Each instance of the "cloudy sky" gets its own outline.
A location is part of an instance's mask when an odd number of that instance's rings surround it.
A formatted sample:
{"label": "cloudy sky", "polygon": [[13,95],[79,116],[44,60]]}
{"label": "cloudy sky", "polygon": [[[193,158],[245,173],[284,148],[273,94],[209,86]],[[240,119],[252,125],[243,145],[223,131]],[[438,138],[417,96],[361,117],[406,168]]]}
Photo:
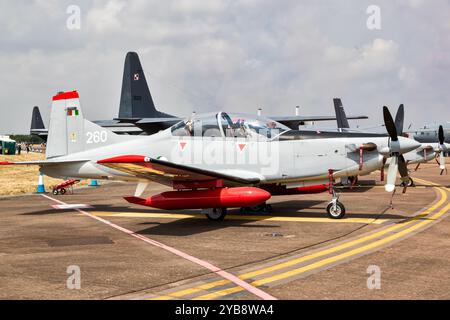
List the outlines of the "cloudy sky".
{"label": "cloudy sky", "polygon": [[[75,89],[79,91],[84,114],[91,120],[110,119],[117,116],[124,57],[127,51],[139,52],[155,103],[160,110],[180,116],[219,109],[254,113],[261,106],[264,114],[293,114],[295,105],[300,105],[304,114],[333,114],[332,97],[341,97],[348,114],[367,114],[372,119],[359,122],[362,127],[382,123],[381,106],[385,104],[395,110],[400,102],[406,106],[406,124],[421,125],[428,122],[450,120],[450,0],[425,0],[364,1],[358,0],[322,1],[192,0],[188,1],[108,0],[87,1],[34,0],[0,1],[0,133],[26,133],[29,129],[32,107],[37,104],[48,122],[51,96],[58,91]],[[366,12],[369,5],[377,5],[381,10],[381,30],[369,30],[366,23],[369,16]],[[67,7],[77,5],[81,10],[81,29],[73,30],[67,29]]]}

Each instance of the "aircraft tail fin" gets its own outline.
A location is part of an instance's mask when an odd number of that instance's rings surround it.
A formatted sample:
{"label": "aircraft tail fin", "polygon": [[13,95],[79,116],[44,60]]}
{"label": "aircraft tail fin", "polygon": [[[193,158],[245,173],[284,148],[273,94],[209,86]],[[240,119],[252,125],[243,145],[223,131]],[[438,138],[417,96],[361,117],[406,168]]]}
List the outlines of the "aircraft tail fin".
{"label": "aircraft tail fin", "polygon": [[156,109],[147,83],[143,69],[140,62],[138,54],[135,52],[128,52],[125,59],[120,104],[118,119],[134,119],[158,117],[159,113]]}
{"label": "aircraft tail fin", "polygon": [[336,116],[337,124],[339,129],[348,128],[350,128],[347,117],[345,113],[344,108],[342,104],[342,102],[340,98],[335,98],[333,99]]}
{"label": "aircraft tail fin", "polygon": [[45,128],[40,112],[38,105],[33,107],[32,115],[30,131],[37,130],[45,129]]}
{"label": "aircraft tail fin", "polygon": [[80,104],[78,92],[76,91],[58,93],[53,97],[47,143],[46,154],[47,159],[53,158],[104,146],[122,141],[124,137],[116,134],[85,119],[84,119]]}

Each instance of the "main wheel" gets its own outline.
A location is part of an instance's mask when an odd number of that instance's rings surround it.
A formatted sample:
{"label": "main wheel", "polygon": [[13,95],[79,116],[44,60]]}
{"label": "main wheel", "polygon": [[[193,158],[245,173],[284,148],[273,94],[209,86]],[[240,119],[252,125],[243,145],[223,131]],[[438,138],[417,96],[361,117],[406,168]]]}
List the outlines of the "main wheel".
{"label": "main wheel", "polygon": [[333,202],[330,202],[327,207],[326,210],[329,217],[333,219],[340,219],[344,217],[345,215],[345,208],[343,204],[341,202],[337,201],[336,204],[336,206],[333,205]]}
{"label": "main wheel", "polygon": [[271,213],[272,211],[272,206],[269,204],[264,203],[259,205],[251,207],[244,207],[240,208],[240,213],[260,213],[258,212],[267,213]]}
{"label": "main wheel", "polygon": [[66,189],[65,188],[61,188],[60,192],[63,196],[66,192]]}
{"label": "main wheel", "polygon": [[53,192],[51,192],[55,195],[58,195],[59,191],[57,189],[53,189]]}
{"label": "main wheel", "polygon": [[203,211],[208,219],[214,221],[222,221],[226,215],[227,211],[227,209],[225,208],[211,208],[207,209],[204,209]]}

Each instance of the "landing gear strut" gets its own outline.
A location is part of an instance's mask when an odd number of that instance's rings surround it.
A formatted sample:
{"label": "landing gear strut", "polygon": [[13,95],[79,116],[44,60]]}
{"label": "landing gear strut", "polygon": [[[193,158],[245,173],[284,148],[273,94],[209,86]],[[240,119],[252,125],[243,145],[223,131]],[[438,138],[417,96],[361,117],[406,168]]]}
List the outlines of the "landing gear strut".
{"label": "landing gear strut", "polygon": [[227,211],[227,209],[225,208],[207,208],[209,209],[204,209],[203,208],[202,213],[204,213],[209,220],[216,221],[222,221],[226,215]]}
{"label": "landing gear strut", "polygon": [[346,212],[345,209],[344,205],[340,202],[339,201],[339,196],[336,192],[334,187],[333,170],[329,169],[329,191],[332,196],[332,200],[330,202],[327,206],[326,210],[329,217],[333,219],[340,219],[344,217]]}

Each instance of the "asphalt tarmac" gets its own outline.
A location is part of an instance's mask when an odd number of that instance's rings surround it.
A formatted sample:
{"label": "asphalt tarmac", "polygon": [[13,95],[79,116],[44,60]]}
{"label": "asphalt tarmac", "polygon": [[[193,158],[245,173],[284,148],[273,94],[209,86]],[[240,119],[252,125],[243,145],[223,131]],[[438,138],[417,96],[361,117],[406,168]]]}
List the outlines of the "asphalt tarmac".
{"label": "asphalt tarmac", "polygon": [[[412,174],[417,186],[402,194],[402,188],[398,187],[390,205],[392,195],[385,192],[378,174],[362,177],[358,187],[341,190],[341,200],[347,208],[347,216],[341,220],[329,219],[325,212],[330,194],[282,196],[272,198],[273,213],[241,213],[233,208],[223,222],[209,221],[197,210],[166,211],[128,204],[121,197],[134,194],[133,184],[109,183],[94,187],[76,189],[72,195],[29,195],[0,198],[0,299],[332,299],[450,299],[450,222],[447,216],[450,211],[450,177],[440,174],[436,164],[427,164]],[[145,191],[147,196],[167,190],[164,186],[153,184]],[[79,289],[72,286],[77,281]]]}

